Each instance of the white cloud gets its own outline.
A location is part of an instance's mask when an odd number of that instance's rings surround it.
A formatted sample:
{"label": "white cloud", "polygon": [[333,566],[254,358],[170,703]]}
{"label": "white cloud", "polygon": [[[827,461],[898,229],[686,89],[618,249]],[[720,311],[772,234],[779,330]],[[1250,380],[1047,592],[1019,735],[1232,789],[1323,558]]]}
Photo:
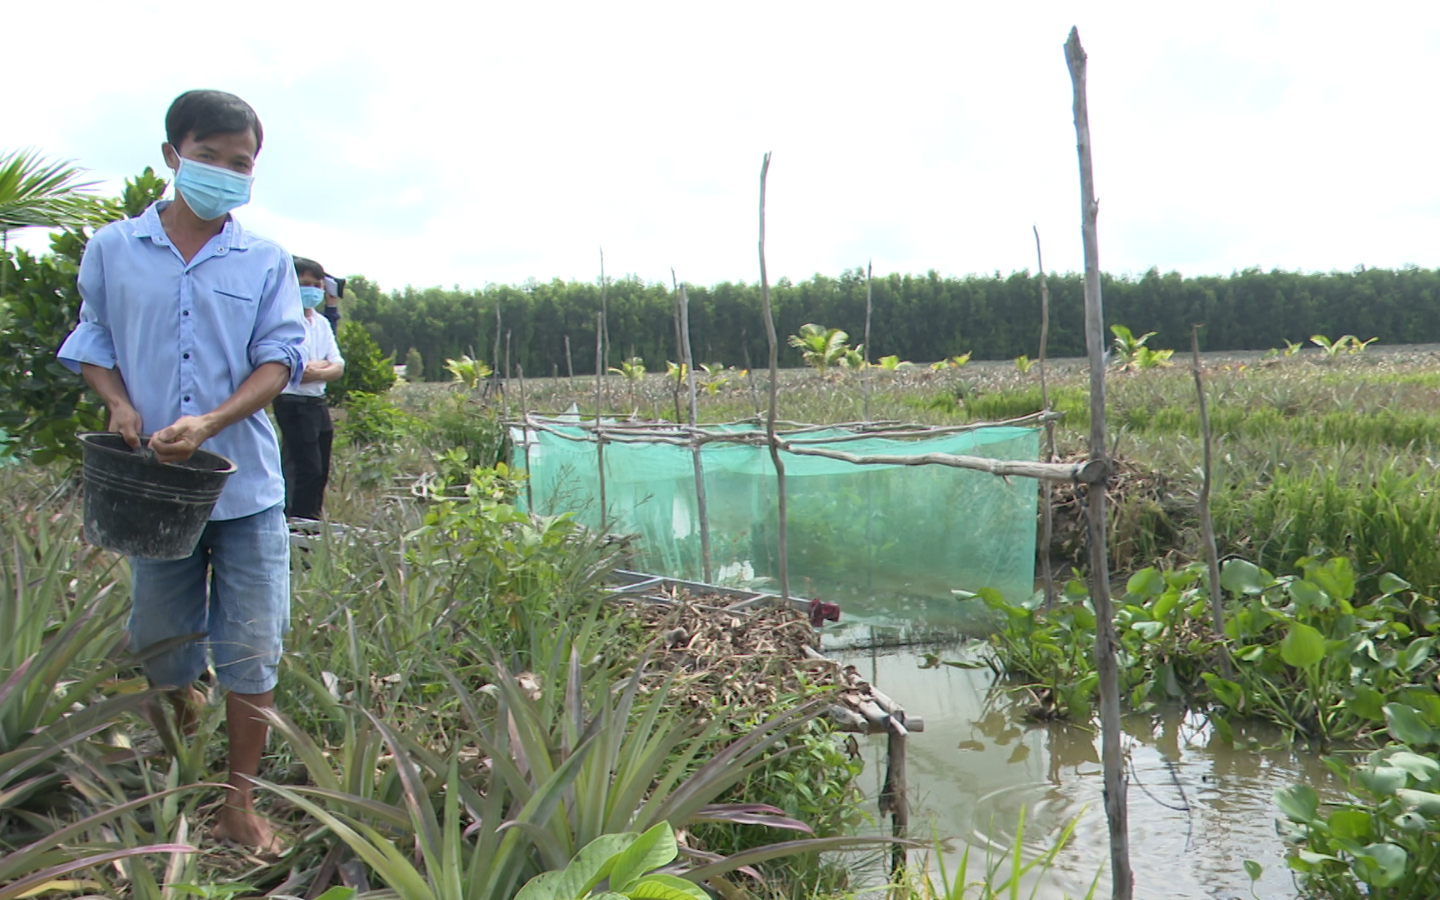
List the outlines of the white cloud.
{"label": "white cloud", "polygon": [[[260,2],[241,8],[85,3],[67,6],[63,65],[55,41],[8,42],[9,70],[33,74],[23,102],[0,122],[0,147],[31,146],[77,160],[111,183],[159,161],[164,106],[191,86],[222,86],[251,100],[267,125],[254,202],[243,220],[335,270],[364,273],[387,286],[511,282],[531,276],[594,279],[603,245],[609,272],[704,282],[756,279],[757,179],[762,152],[773,150],[768,247],[771,277],[832,273],[875,259],[877,271],[1005,271],[1034,265],[1030,224],[1039,224],[1052,268],[1080,266],[1077,187],[1069,83],[1061,47],[1071,24],[1078,24],[1090,57],[1090,104],[1101,218],[1101,265],[1112,271],[1224,272],[1251,265],[1314,269],[1440,263],[1440,192],[1430,162],[1440,8],[1415,3],[1362,7],[1318,4],[988,4],[732,3],[724,5],[420,3],[378,11],[359,5]],[[54,7],[36,2],[9,14],[18,34],[53,31]]]}

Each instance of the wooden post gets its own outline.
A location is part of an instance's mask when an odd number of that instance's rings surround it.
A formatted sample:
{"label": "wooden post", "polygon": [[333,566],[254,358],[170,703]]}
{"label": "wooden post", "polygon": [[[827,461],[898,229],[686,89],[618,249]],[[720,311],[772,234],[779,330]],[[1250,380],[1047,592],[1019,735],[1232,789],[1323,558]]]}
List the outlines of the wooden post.
{"label": "wooden post", "polygon": [[608,369],[609,365],[610,337],[608,331],[608,285],[605,277],[603,251],[603,246],[600,251],[601,310],[603,331],[603,359],[602,376]]}
{"label": "wooden post", "polygon": [[760,221],[758,246],[762,285],[762,300],[769,354],[769,406],[767,418],[767,436],[773,464],[776,470],[778,535],[777,544],[781,598],[786,601],[790,599],[787,536],[787,508],[785,470],[779,442],[776,437],[776,425],[778,398],[778,342],[769,293],[765,256],[765,210],[766,184],[771,155],[768,151],[764,156],[760,178]]}
{"label": "wooden post", "polygon": [[[1095,655],[1099,680],[1104,798],[1111,847],[1112,897],[1116,900],[1132,900],[1133,878],[1128,849],[1128,814],[1122,750],[1117,651],[1108,568],[1106,486],[1104,479],[1085,488],[1089,545],[1091,597],[1097,621]],[[1084,286],[1086,335],[1090,375],[1090,459],[1109,470],[1106,435],[1105,333],[1098,256],[1097,204],[1095,200],[1086,90],[1086,55],[1076,28],[1072,28],[1064,48],[1073,86],[1073,108],[1080,176],[1085,274]]]}
{"label": "wooden post", "polygon": [[525,488],[528,513],[535,514],[533,495],[532,480],[530,476],[529,435],[530,434],[528,408],[528,400],[523,370],[523,366],[518,366],[517,371],[520,389],[522,412],[522,451],[526,475]]}
{"label": "wooden post", "polygon": [[[508,380],[513,374],[513,369],[511,365],[511,330],[507,328],[505,334],[504,379],[504,384],[508,385]],[[508,419],[508,393],[502,390],[503,408],[504,414]]]}
{"label": "wooden post", "polygon": [[[1040,557],[1045,595],[1044,606],[1046,610],[1053,609],[1057,598],[1051,560],[1051,545],[1053,530],[1053,486],[1047,479],[1041,482],[1042,520]],[[1032,225],[1036,242],[1041,306],[1041,328],[1039,352],[1039,374],[1042,392],[1042,408],[1045,413],[1051,412],[1048,395],[1047,362],[1049,316],[1048,292],[1038,227]],[[1055,422],[1047,418],[1045,425],[1045,442],[1043,462],[1053,462],[1055,453]]]}
{"label": "wooden post", "polygon": [[603,533],[607,527],[607,510],[606,487],[603,449],[604,441],[602,428],[603,358],[603,312],[597,315],[596,352],[596,413],[594,430],[596,445],[599,496],[600,502],[600,526]]}
{"label": "wooden post", "polygon": [[1234,674],[1225,634],[1223,602],[1218,552],[1210,506],[1212,483],[1212,440],[1198,344],[1198,324],[1192,327],[1192,369],[1198,397],[1202,444],[1202,481],[1198,503],[1203,545],[1206,555],[1213,630],[1218,644],[1222,677],[1233,681]]}
{"label": "wooden post", "polygon": [[[677,278],[672,266],[672,278],[673,292],[672,315],[676,344],[676,356],[679,366],[686,367],[686,358],[681,324],[680,291]],[[685,420],[681,412],[680,396],[680,378],[672,379],[672,392],[675,409],[675,420],[677,424]]]}
{"label": "wooden post", "polygon": [[565,353],[567,362],[568,384],[569,391],[574,392],[574,376],[573,363],[571,349],[570,337],[567,332],[564,336]]}
{"label": "wooden post", "polygon": [[756,417],[760,414],[761,407],[757,389],[755,383],[750,355],[748,351],[748,343],[743,325],[741,330],[742,352],[747,383],[752,397],[752,402]]}
{"label": "wooden post", "polygon": [[864,397],[863,420],[867,425],[870,421],[871,393],[871,373],[869,367],[871,348],[872,288],[873,261],[867,262],[866,307],[863,346],[863,359],[864,365],[862,369]]}
{"label": "wooden post", "polygon": [[[886,716],[887,758],[882,798],[892,817],[892,837],[905,838],[908,832],[907,759],[908,731],[904,724],[904,715],[902,711]],[[903,844],[897,844],[892,851],[891,869],[892,875],[899,875],[904,871],[907,861],[907,852]]]}
{"label": "wooden post", "polygon": [[[691,446],[695,481],[702,556],[702,566],[705,583],[712,583],[712,561],[701,445],[692,435]],[[684,285],[679,287],[683,359],[688,371],[689,409],[689,424],[693,429],[698,423],[698,404],[688,313],[688,294]]]}
{"label": "wooden post", "polygon": [[500,301],[497,296],[495,312],[496,316],[496,328],[492,361],[492,377],[503,395],[504,389],[504,379],[507,374],[504,370],[501,357],[501,343],[502,321]]}

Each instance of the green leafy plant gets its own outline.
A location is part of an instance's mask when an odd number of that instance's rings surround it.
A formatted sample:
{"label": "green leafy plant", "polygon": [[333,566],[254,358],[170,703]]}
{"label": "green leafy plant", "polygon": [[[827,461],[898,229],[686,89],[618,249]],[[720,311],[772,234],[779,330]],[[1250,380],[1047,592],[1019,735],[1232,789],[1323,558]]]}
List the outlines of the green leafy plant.
{"label": "green leafy plant", "polygon": [[[1364,763],[1357,765],[1331,758],[1326,761],[1352,793],[1352,800],[1322,809],[1319,796],[1309,785],[1295,784],[1275,791],[1275,801],[1284,817],[1276,824],[1282,836],[1297,849],[1287,860],[1308,895],[1334,898],[1419,897],[1433,894],[1435,865],[1440,861],[1440,766],[1432,752],[1418,753],[1403,743],[1372,752]],[[1392,727],[1392,734],[1405,730]]]}
{"label": "green leafy plant", "polygon": [[[7,362],[0,370],[0,423],[33,462],[79,461],[80,449],[76,433],[104,429],[106,420],[103,408],[81,380],[58,361],[56,353],[77,322],[81,300],[76,284],[79,264],[89,237],[84,226],[139,215],[164,193],[166,182],[149,170],[126,182],[122,197],[102,202],[73,191],[74,170],[39,162],[38,157],[12,154],[0,158],[0,216],[9,215],[11,223],[66,226],[51,236],[51,253],[40,256],[0,249],[0,354]],[[0,232],[9,231],[0,220]]]}
{"label": "green leafy plant", "polygon": [[493,369],[481,360],[471,358],[468,354],[456,359],[447,359],[445,365],[446,371],[450,372],[454,382],[464,385],[466,389],[472,392],[478,390],[482,383],[493,374]]}
{"label": "green leafy plant", "polygon": [[790,346],[801,350],[801,355],[805,364],[824,374],[833,366],[841,365],[852,350],[848,344],[849,336],[845,331],[837,328],[828,328],[808,322],[801,327],[798,333],[789,336],[788,341]]}
{"label": "green leafy plant", "polygon": [[620,367],[610,367],[609,372],[622,375],[628,386],[632,408],[634,407],[636,400],[636,390],[639,384],[643,381],[646,370],[644,359],[635,355],[630,358],[622,361]]}
{"label": "green leafy plant", "polygon": [[365,326],[353,320],[342,320],[336,336],[338,347],[346,362],[344,371],[340,378],[328,384],[326,394],[332,406],[344,406],[352,394],[361,393],[380,396],[392,387],[396,380],[392,356],[384,356]]}
{"label": "green leafy plant", "polygon": [[658,870],[672,863],[680,853],[674,834],[668,823],[657,824],[642,834],[628,833],[602,835],[583,847],[563,869],[546,872],[536,876],[526,883],[516,895],[516,900],[583,900],[588,897],[626,897],[634,900],[709,900],[709,895],[696,884]]}
{"label": "green leafy plant", "polygon": [[1147,346],[1147,341],[1157,333],[1152,331],[1137,338],[1127,326],[1116,324],[1109,327],[1114,337],[1113,347],[1114,363],[1123,370],[1128,371],[1147,369],[1168,366],[1173,350],[1156,350]]}
{"label": "green leafy plant", "polygon": [[1327,359],[1335,359],[1340,353],[1345,352],[1348,346],[1357,339],[1352,335],[1346,334],[1332,341],[1322,333],[1311,336],[1310,341],[1320,347],[1324,352]]}
{"label": "green leafy plant", "polygon": [[905,368],[910,368],[914,367],[914,363],[907,361],[901,361],[897,355],[889,355],[880,358],[876,365],[880,370],[888,372],[895,372]]}
{"label": "green leafy plant", "polygon": [[[1033,900],[1039,895],[1043,881],[1034,875],[1053,869],[1061,852],[1071,843],[1079,818],[1069,821],[1044,853],[1027,861],[1022,854],[1025,833],[1026,811],[1022,806],[1012,850],[995,858],[988,851],[979,877],[971,877],[972,846],[967,843],[954,873],[950,872],[946,864],[943,849],[937,840],[934,851],[939,878],[937,885],[928,867],[921,868],[914,894],[919,900],[1017,900],[1024,885],[1028,884],[1032,887],[1026,896]],[[1102,872],[1097,872],[1085,896],[1085,900],[1095,897]]]}
{"label": "green leafy plant", "polygon": [[79,182],[84,170],[62,161],[47,161],[38,152],[28,150],[0,152],[0,235],[28,227],[75,228],[103,224],[107,221],[96,199],[88,192],[96,182]]}
{"label": "green leafy plant", "polygon": [[418,349],[411,347],[405,357],[405,379],[411,383],[418,383],[425,380],[425,375],[423,358]]}
{"label": "green leafy plant", "polygon": [[1032,361],[1026,354],[1022,354],[1015,359],[1016,368],[1023,374],[1027,374],[1036,361]]}
{"label": "green leafy plant", "polygon": [[952,368],[961,368],[968,364],[972,355],[972,351],[968,351],[960,355],[948,357],[932,364],[930,368],[937,371]]}

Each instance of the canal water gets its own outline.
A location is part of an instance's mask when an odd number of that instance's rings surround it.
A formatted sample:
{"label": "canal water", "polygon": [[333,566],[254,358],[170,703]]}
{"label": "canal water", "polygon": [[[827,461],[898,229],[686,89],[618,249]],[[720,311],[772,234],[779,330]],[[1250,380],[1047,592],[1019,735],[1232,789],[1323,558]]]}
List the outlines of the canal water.
{"label": "canal water", "polygon": [[[1033,722],[1025,716],[1033,701],[1010,688],[987,668],[957,668],[946,661],[974,662],[983,658],[983,643],[972,639],[980,624],[973,609],[924,601],[902,601],[907,612],[929,609],[922,622],[899,612],[894,603],[850,596],[842,600],[842,628],[828,627],[823,642],[828,654],[850,665],[924,723],[924,731],[910,736],[907,761],[912,835],[927,841],[934,835],[951,840],[945,860],[952,873],[966,845],[971,848],[971,870],[988,855],[997,858],[1012,849],[1024,815],[1022,846],[1027,858],[1046,853],[1069,822],[1076,821],[1074,837],[1035,886],[1040,898],[1084,897],[1098,872],[1102,880],[1096,897],[1109,897],[1109,842],[1103,807],[1098,726]],[[1300,780],[1335,800],[1343,793],[1317,753],[1288,741],[1275,729],[1258,726],[1236,728],[1234,744],[1220,740],[1203,715],[1172,708],[1125,717],[1123,745],[1128,758],[1129,839],[1136,897],[1172,900],[1250,897],[1252,886],[1243,863],[1251,859],[1264,867],[1254,894],[1267,900],[1297,896],[1275,824],[1274,790]],[[885,737],[862,739],[867,794],[877,797],[885,766]]]}

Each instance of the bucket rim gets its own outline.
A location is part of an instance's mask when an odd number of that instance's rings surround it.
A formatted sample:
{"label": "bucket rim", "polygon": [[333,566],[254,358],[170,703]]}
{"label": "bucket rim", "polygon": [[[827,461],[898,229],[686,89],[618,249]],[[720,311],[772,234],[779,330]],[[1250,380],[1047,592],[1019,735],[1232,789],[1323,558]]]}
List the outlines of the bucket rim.
{"label": "bucket rim", "polygon": [[[77,437],[86,451],[101,453],[117,459],[137,460],[148,464],[159,465],[194,472],[225,476],[233,475],[238,469],[237,465],[227,457],[202,448],[195,451],[191,459],[201,458],[215,463],[205,468],[180,465],[161,461],[157,459],[149,460],[128,449],[123,451],[98,443],[94,438],[107,437],[121,437],[118,432],[92,432],[78,432]],[[139,435],[143,447],[147,442],[151,435]]]}

